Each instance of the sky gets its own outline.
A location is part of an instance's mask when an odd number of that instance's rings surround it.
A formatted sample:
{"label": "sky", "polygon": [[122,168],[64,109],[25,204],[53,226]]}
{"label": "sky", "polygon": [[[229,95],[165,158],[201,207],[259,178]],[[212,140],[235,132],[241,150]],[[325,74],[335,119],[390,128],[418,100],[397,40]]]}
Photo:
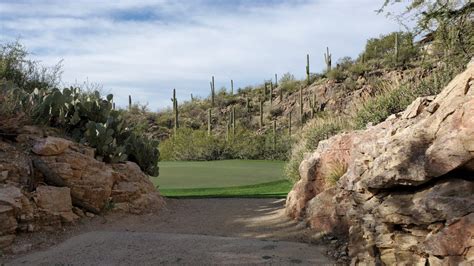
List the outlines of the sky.
{"label": "sky", "polygon": [[[300,78],[305,76],[306,54],[310,54],[311,72],[321,72],[324,65],[324,53],[329,46],[334,62],[345,56],[357,57],[362,50],[368,38],[403,29],[397,22],[374,11],[380,8],[385,0],[190,0],[0,0],[0,43],[18,40],[31,52],[31,58],[51,66],[63,59],[63,71],[62,82],[64,86],[85,82],[101,85],[103,93],[113,93],[115,102],[120,106],[126,106],[130,94],[134,102],[146,103],[152,111],[171,106],[172,89],[176,88],[178,101],[189,100],[190,95],[205,97],[210,93],[209,80],[215,75],[216,89],[223,87],[230,88],[230,80],[234,79],[234,88],[260,84],[266,79],[289,72]],[[390,6],[389,10],[396,11],[401,10],[401,6]]]}

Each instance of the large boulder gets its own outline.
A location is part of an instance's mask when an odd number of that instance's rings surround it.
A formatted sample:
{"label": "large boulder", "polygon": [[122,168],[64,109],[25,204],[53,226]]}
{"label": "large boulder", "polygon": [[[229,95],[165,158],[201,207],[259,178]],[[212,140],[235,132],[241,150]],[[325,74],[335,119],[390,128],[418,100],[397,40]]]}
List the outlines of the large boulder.
{"label": "large boulder", "polygon": [[61,153],[56,155],[41,156],[41,160],[43,160],[49,169],[61,177],[65,183],[71,190],[76,199],[98,210],[104,209],[109,200],[114,182],[113,171],[111,167],[102,162],[96,160],[87,149],[82,150],[77,148],[68,148]]}
{"label": "large boulder", "polygon": [[461,73],[436,97],[423,97],[416,100],[403,112],[392,116],[382,123],[351,133],[351,140],[347,152],[349,158],[344,160],[348,165],[347,171],[340,179],[335,187],[330,188],[319,179],[324,176],[329,163],[320,163],[329,155],[324,152],[341,148],[340,139],[349,134],[341,134],[319,144],[315,152],[307,156],[300,166],[301,179],[294,187],[287,199],[287,213],[293,217],[307,220],[311,227],[318,230],[335,233],[344,232],[349,240],[349,254],[353,259],[353,263],[367,264],[438,265],[472,263],[474,258],[473,237],[474,189],[474,64],[470,64],[465,72]]}
{"label": "large boulder", "polygon": [[116,209],[126,211],[132,213],[138,213],[151,212],[156,210],[163,206],[164,202],[161,196],[147,176],[142,172],[137,164],[132,162],[127,162],[122,164],[113,164],[112,166],[114,170],[113,174],[115,182],[112,191],[111,197]]}

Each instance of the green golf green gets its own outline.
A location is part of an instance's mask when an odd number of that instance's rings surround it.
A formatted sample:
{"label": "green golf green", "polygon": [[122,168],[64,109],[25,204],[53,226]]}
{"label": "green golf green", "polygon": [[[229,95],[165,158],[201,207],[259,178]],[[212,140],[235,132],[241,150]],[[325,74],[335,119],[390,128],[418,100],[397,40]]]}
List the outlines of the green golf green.
{"label": "green golf green", "polygon": [[220,161],[188,162],[183,161],[171,162],[160,162],[160,176],[152,179],[155,185],[159,186],[160,191],[164,196],[173,197],[285,197],[291,188],[292,184],[285,179],[283,172],[284,162],[280,161],[238,160],[224,160]]}

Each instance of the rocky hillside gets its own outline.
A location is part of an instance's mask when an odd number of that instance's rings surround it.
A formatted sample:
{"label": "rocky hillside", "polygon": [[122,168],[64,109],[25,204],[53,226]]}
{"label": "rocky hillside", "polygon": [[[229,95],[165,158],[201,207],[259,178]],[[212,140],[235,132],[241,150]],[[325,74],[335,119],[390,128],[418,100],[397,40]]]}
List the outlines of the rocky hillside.
{"label": "rocky hillside", "polygon": [[91,216],[107,211],[119,211],[131,213],[140,213],[152,211],[160,208],[163,204],[162,198],[146,175],[140,169],[137,164],[132,162],[108,164],[95,159],[95,150],[87,146],[82,145],[63,138],[47,136],[48,130],[33,126],[24,126],[6,136],[0,138],[0,222],[0,251],[12,251],[8,249],[15,239],[16,234],[46,230],[56,230],[65,225],[73,224],[85,216]]}
{"label": "rocky hillside", "polygon": [[[337,236],[348,241],[347,252],[353,263],[367,264],[406,265],[470,265],[474,262],[474,63],[472,60],[466,70],[446,86],[439,95],[417,98],[405,111],[391,116],[383,122],[367,129],[343,133],[320,142],[314,152],[307,153],[299,168],[300,178],[287,197],[286,208],[287,214],[294,218],[306,221],[311,228]],[[328,180],[338,180],[335,185]],[[341,252],[346,252],[345,247],[341,247]]]}

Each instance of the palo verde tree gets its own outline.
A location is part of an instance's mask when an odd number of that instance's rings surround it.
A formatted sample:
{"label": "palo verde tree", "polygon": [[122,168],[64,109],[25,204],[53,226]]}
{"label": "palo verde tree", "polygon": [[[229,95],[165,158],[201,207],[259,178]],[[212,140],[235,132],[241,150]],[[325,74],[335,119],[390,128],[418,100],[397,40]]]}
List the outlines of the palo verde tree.
{"label": "palo verde tree", "polygon": [[[415,34],[428,35],[433,36],[433,40],[434,47],[439,57],[449,64],[452,64],[457,67],[462,66],[474,55],[474,21],[473,16],[474,6],[474,2],[470,0],[410,0],[405,11],[400,14],[392,14],[388,12],[388,15],[395,17],[399,21],[407,21],[407,19],[414,18],[416,22]],[[403,2],[399,0],[385,0],[379,12],[384,12],[391,4]]]}

